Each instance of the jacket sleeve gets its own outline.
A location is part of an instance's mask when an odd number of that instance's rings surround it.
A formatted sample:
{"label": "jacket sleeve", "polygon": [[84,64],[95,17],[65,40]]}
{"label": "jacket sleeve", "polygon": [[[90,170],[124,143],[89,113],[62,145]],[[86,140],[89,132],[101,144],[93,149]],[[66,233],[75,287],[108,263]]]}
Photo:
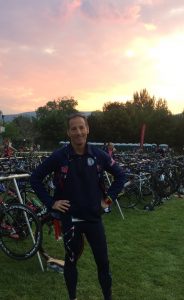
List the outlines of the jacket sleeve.
{"label": "jacket sleeve", "polygon": [[35,169],[31,175],[30,181],[32,189],[33,189],[40,200],[45,204],[49,211],[52,207],[54,203],[54,199],[51,197],[46,188],[44,182],[43,182],[47,175],[51,174],[57,170],[59,163],[58,155],[56,151],[52,154],[46,159]]}
{"label": "jacket sleeve", "polygon": [[107,191],[107,195],[114,201],[115,201],[118,195],[122,190],[124,186],[126,179],[125,173],[122,167],[119,166],[109,155],[105,153],[105,155],[103,152],[104,171],[106,171],[108,177],[108,173],[112,175],[113,177],[113,181],[111,182],[109,187]]}

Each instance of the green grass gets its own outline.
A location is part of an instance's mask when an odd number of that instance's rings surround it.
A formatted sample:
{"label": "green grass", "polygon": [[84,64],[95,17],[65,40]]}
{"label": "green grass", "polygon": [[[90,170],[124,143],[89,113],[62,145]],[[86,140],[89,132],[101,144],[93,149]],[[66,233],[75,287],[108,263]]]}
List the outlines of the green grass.
{"label": "green grass", "polygon": [[[124,210],[125,220],[122,219],[117,207],[114,207],[111,214],[107,214],[103,217],[105,225],[108,243],[110,264],[113,278],[113,300],[184,300],[184,286],[183,282],[184,272],[184,210],[184,199],[174,198],[151,212],[133,210]],[[42,272],[36,256],[29,260],[20,262],[12,260],[0,251],[0,300],[7,300],[13,299],[18,300],[63,300],[68,299],[65,286],[63,275],[50,271]],[[84,252],[78,263],[79,278],[78,287],[78,300],[102,300],[101,290],[98,283],[95,264],[89,247],[85,241],[85,247]],[[49,246],[63,254],[62,248],[58,249],[55,241]]]}

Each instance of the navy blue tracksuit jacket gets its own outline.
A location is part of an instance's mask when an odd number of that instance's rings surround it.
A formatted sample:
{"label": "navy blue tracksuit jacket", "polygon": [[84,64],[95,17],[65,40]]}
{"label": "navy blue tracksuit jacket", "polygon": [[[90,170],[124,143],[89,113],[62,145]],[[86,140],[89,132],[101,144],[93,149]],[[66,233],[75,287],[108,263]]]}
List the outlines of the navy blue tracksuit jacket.
{"label": "navy blue tracksuit jacket", "polygon": [[[108,197],[109,195],[113,201],[117,198],[118,193],[122,190],[125,180],[125,176],[124,172],[107,153],[93,145],[87,144],[86,147],[86,151],[84,155],[77,155],[70,144],[62,148],[53,152],[43,163],[38,166],[31,176],[31,185],[37,195],[50,211],[55,200],[69,200],[71,205],[69,211],[65,215],[67,214],[73,217],[89,221],[96,221],[100,219],[101,215],[101,201],[104,197],[103,178],[103,172],[106,171],[114,176],[114,180],[110,187],[106,192]],[[50,173],[54,173],[54,183],[55,189],[53,198],[50,196],[43,182],[44,178]]]}

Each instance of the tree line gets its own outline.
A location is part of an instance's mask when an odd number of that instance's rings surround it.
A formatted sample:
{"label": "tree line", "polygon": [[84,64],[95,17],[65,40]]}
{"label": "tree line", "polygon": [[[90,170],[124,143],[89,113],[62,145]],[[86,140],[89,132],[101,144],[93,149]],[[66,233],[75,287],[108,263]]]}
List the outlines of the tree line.
{"label": "tree line", "polygon": [[[154,143],[158,144],[165,143],[178,150],[182,149],[184,145],[184,110],[181,114],[173,115],[168,108],[167,101],[160,98],[156,99],[154,96],[150,96],[147,90],[145,89],[133,94],[133,100],[124,103],[115,101],[107,102],[103,105],[102,111],[94,111],[88,116],[88,120],[90,128],[89,139],[92,142],[105,142],[110,141],[116,143],[139,143],[142,125],[145,124],[145,143]],[[14,145],[18,147],[22,143],[33,144],[39,144],[43,150],[52,150],[59,146],[59,141],[64,141],[68,140],[66,133],[66,120],[68,115],[74,112],[78,112],[77,108],[78,102],[72,97],[61,97],[56,100],[50,101],[43,107],[39,107],[36,111],[36,117],[29,117],[21,115],[17,117],[10,123],[5,123],[5,132],[2,134],[3,138],[9,137]]]}

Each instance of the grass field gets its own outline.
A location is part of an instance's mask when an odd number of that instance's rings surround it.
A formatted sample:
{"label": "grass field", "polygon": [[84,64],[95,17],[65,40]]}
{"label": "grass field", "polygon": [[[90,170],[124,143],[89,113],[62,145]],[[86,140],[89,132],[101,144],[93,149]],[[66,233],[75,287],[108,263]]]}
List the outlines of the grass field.
{"label": "grass field", "polygon": [[[129,210],[124,211],[125,220],[122,219],[117,207],[114,207],[112,212],[103,216],[107,236],[109,251],[109,255],[113,279],[113,300],[184,300],[184,284],[183,284],[184,272],[184,199],[173,198],[155,210],[150,212],[145,211]],[[36,256],[29,260],[20,262],[12,260],[0,251],[0,300],[7,300],[13,299],[18,300],[63,300],[68,299],[65,286],[63,275],[55,272],[50,271],[42,272]],[[85,244],[85,250],[78,264],[79,275],[78,290],[78,300],[103,300],[98,283],[95,264],[91,252],[86,242]],[[49,246],[63,254],[62,248],[58,250],[56,242],[52,242]]]}

